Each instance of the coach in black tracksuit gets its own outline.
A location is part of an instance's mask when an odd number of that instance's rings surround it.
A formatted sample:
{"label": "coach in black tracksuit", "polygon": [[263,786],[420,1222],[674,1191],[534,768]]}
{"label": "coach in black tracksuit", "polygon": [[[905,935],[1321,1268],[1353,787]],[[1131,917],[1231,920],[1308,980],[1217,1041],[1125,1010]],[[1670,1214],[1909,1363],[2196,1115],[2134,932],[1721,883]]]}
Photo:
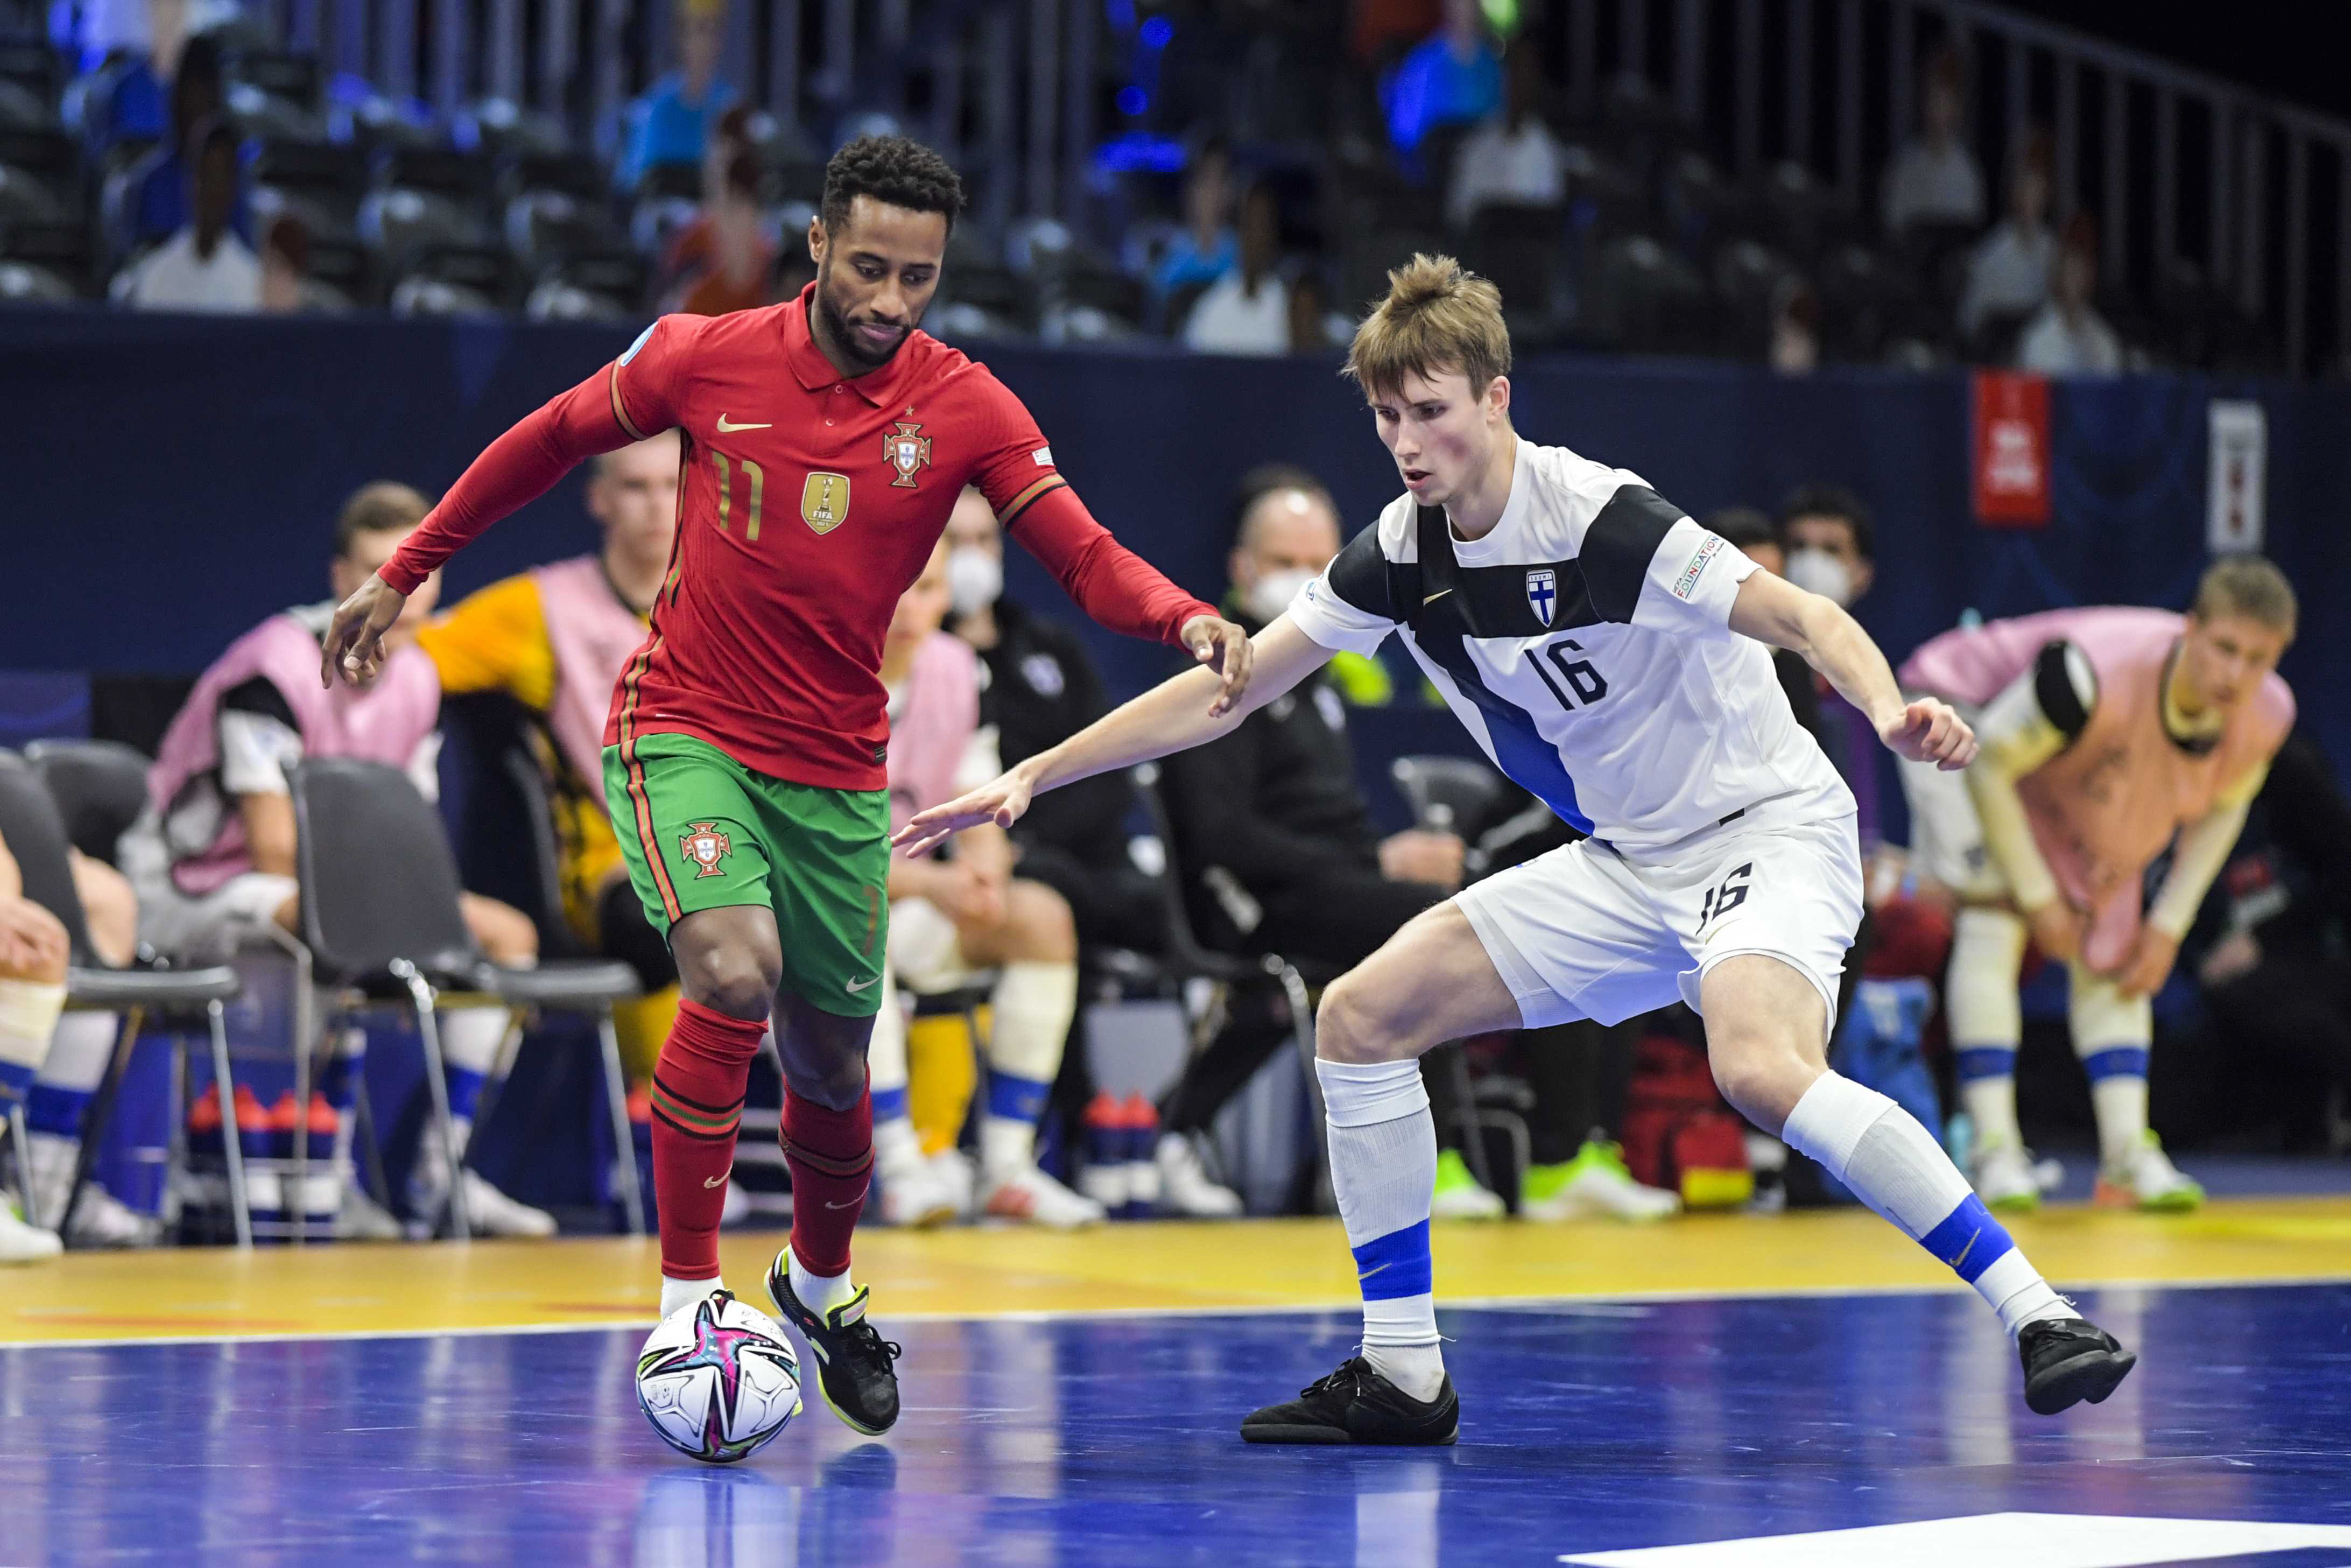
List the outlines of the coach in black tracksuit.
{"label": "coach in black tracksuit", "polygon": [[[1336,973],[1364,960],[1408,919],[1458,890],[1462,872],[1463,842],[1453,835],[1416,830],[1381,838],[1357,781],[1345,705],[1320,672],[1259,710],[1221,737],[1162,761],[1162,786],[1176,842],[1169,846],[1195,926],[1207,945],[1228,951],[1270,952]],[[1285,469],[1258,471],[1244,480],[1229,569],[1233,590],[1226,610],[1253,632],[1287,609],[1290,599],[1339,550],[1339,527],[1328,494],[1309,474]],[[1192,1061],[1162,1112],[1171,1131],[1200,1131],[1288,1036],[1278,1029],[1231,1029]]]}

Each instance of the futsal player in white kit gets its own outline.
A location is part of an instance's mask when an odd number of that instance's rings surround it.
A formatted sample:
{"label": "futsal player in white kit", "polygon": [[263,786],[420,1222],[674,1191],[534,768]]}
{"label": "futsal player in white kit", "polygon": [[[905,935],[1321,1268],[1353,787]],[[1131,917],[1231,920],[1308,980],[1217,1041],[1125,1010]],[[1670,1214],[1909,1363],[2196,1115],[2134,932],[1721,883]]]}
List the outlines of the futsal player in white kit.
{"label": "futsal player in white kit", "polygon": [[1716,1082],[1744,1115],[1806,1154],[1977,1289],[2019,1344],[2028,1406],[2044,1415],[2108,1396],[2137,1359],[2050,1290],[1925,1128],[1886,1097],[1824,1067],[1839,975],[1863,909],[1854,800],[1814,741],[1796,724],[1771,669],[1770,645],[1796,650],[1865,713],[1898,756],[1959,769],[1977,750],[1968,727],[1941,701],[1905,702],[1883,654],[1843,609],[1768,573],[1625,471],[1520,438],[1510,423],[1510,348],[1497,290],[1448,258],[1423,256],[1391,274],[1388,297],[1357,330],[1346,371],[1363,388],[1406,489],[1256,640],[1256,676],[1238,710],[1208,718],[1213,673],[1186,672],[969,795],[914,818],[899,841],[917,845],[980,821],[1009,826],[1037,791],[1207,742],[1345,649],[1366,654],[1396,634],[1493,763],[1590,837],[1479,883],[1415,919],[1322,997],[1315,1061],[1326,1109],[1332,1179],[1364,1298],[1362,1352],[1292,1399],[1247,1416],[1242,1437],[1271,1443],[1453,1443],[1459,1405],[1443,1364],[1433,1304],[1428,1226],[1437,1147],[1416,1058],[1438,1044],[1493,1030],[1622,1019],[1683,999],[1704,1015]]}

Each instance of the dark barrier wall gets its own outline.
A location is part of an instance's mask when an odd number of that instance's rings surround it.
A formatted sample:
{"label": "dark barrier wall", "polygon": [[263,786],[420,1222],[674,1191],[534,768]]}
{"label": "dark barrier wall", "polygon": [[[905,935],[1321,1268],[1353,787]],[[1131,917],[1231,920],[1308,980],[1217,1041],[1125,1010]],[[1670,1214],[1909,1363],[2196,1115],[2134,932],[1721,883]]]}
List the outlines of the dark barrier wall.
{"label": "dark barrier wall", "polygon": [[[175,319],[0,314],[0,420],[7,452],[5,527],[12,591],[0,635],[0,669],[194,672],[235,633],[285,603],[322,597],[329,523],[340,498],[362,480],[391,476],[437,490],[509,422],[606,361],[627,340],[610,330],[515,323]],[[2053,396],[2055,522],[2035,533],[1987,532],[1970,518],[1967,379],[1844,371],[1789,382],[1748,369],[1691,363],[1553,361],[1520,367],[1513,399],[1520,431],[1633,469],[1687,510],[1774,500],[1800,480],[1834,479],[1869,498],[1880,518],[1877,586],[1857,611],[1896,658],[1971,607],[1991,617],[2075,602],[2183,603],[2203,562],[2208,402],[2217,390],[2261,398],[2269,416],[2269,546],[2304,595],[2304,633],[2285,664],[2308,719],[2340,763],[2351,765],[2351,389],[2227,388],[2173,377],[2060,386]],[[1399,489],[1361,402],[1329,364],[983,348],[983,357],[1030,405],[1077,490],[1122,538],[1186,586],[1213,597],[1221,583],[1228,486],[1247,465],[1279,457],[1323,473],[1355,527]],[[451,595],[592,541],[574,478],[486,537],[450,570]],[[1114,689],[1134,689],[1165,667],[1153,650],[1101,638]],[[1010,575],[1015,592],[1061,610],[1059,592],[1025,560]]]}

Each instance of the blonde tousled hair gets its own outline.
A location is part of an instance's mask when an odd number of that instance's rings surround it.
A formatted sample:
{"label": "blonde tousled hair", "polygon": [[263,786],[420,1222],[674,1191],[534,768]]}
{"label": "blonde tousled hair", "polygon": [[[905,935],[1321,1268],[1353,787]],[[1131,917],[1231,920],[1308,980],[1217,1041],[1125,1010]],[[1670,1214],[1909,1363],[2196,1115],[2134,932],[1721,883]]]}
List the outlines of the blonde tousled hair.
{"label": "blonde tousled hair", "polygon": [[1389,289],[1384,298],[1357,328],[1343,371],[1370,395],[1395,392],[1407,377],[1431,378],[1445,371],[1463,373],[1475,398],[1511,368],[1511,351],[1499,290],[1491,282],[1467,270],[1452,256],[1416,254],[1409,263],[1388,272]]}

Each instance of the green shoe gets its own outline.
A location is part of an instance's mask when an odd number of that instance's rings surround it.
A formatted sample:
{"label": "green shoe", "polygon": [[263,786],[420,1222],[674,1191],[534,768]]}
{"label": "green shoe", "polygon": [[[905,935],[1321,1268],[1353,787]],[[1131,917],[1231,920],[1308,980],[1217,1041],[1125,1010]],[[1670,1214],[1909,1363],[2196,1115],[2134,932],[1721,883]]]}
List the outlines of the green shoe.
{"label": "green shoe", "polygon": [[1586,1142],[1573,1159],[1565,1163],[1530,1166],[1522,1184],[1520,1211],[1523,1218],[1542,1220],[1601,1218],[1641,1221],[1663,1218],[1680,1209],[1677,1195],[1639,1184],[1625,1164],[1619,1145],[1594,1138]]}
{"label": "green shoe", "polygon": [[1432,1219],[1489,1219],[1501,1218],[1507,1210],[1502,1198],[1481,1186],[1469,1170],[1462,1155],[1457,1150],[1444,1150],[1438,1155],[1431,1211]]}

